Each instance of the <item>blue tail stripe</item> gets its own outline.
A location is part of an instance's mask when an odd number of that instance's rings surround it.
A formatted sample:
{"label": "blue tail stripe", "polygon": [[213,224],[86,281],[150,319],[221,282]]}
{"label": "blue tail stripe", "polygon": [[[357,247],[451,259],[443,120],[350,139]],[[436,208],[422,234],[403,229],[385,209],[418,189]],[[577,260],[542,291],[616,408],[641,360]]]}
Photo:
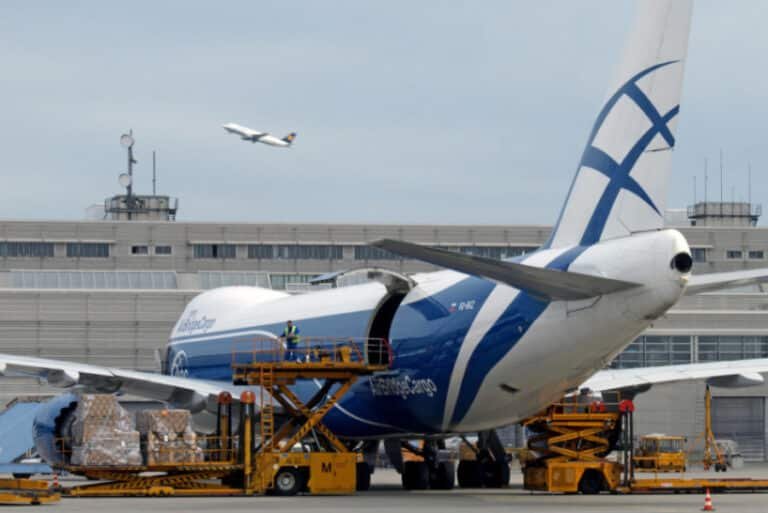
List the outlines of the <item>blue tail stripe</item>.
{"label": "blue tail stripe", "polygon": [[[610,181],[603,193],[590,219],[580,242],[581,245],[591,245],[600,240],[611,211],[620,191],[624,189],[634,193],[660,215],[659,210],[644,189],[629,175],[642,154],[653,139],[660,131],[659,125],[666,126],[669,121],[680,111],[678,105],[659,120],[659,124],[653,126],[638,140],[618,167],[610,171]],[[599,168],[594,169],[609,174]]]}
{"label": "blue tail stripe", "polygon": [[[637,85],[637,81],[658,69],[680,61],[672,60],[656,64],[634,75],[617,90],[606,102],[596,119],[586,145],[583,155],[570,186],[566,200],[562,207],[557,221],[544,248],[550,248],[559,230],[561,222],[572,193],[581,168],[587,166],[600,172],[612,179],[617,173],[616,162],[605,155],[615,165],[607,167],[608,161],[603,159],[603,166],[597,166],[593,164],[598,157],[594,152],[604,153],[592,145],[601,127],[617,102],[625,95],[633,100],[644,113],[652,123],[652,129],[661,134],[670,146],[674,146],[675,141],[667,124],[648,98]],[[594,227],[588,226],[581,240],[581,244],[592,244],[598,241],[602,232],[602,228],[596,219]],[[630,184],[625,188],[638,195],[657,212],[660,212],[649,196],[633,179]],[[601,206],[599,201],[595,208],[593,219],[600,212],[599,216],[605,215],[605,222],[610,212],[610,208],[605,211],[607,206],[612,207],[613,202],[606,202]],[[629,166],[630,173],[636,161]],[[626,157],[623,162],[628,162]]]}
{"label": "blue tail stripe", "polygon": [[630,97],[649,119],[654,127],[658,128],[659,132],[664,138],[670,147],[674,146],[675,139],[666,122],[664,122],[661,115],[644,92],[638,87],[636,83],[632,83],[627,88],[626,94]]}

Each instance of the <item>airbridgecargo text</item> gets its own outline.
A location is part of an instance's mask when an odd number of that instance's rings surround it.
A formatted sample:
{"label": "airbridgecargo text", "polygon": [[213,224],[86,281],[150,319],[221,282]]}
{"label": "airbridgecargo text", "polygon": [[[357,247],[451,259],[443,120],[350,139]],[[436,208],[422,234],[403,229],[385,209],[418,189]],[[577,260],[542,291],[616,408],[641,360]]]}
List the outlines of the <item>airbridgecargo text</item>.
{"label": "airbridgecargo text", "polygon": [[421,395],[425,395],[432,398],[437,391],[437,387],[432,379],[414,379],[409,376],[383,377],[379,376],[377,377],[372,377],[370,381],[372,392],[374,396],[394,396],[406,399],[410,396]]}
{"label": "airbridgecargo text", "polygon": [[204,314],[201,318],[197,318],[197,310],[193,310],[186,319],[181,322],[177,330],[177,334],[189,333],[199,331],[205,333],[216,323],[216,319],[207,318]]}

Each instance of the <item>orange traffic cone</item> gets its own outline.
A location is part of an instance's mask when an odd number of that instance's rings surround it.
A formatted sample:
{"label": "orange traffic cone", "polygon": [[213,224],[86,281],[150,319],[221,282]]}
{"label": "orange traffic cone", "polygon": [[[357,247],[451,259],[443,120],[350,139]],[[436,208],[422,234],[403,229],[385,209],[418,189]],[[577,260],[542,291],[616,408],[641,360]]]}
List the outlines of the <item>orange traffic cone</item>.
{"label": "orange traffic cone", "polygon": [[701,511],[715,511],[715,510],[712,504],[712,499],[711,497],[709,488],[707,488],[706,491],[705,497],[704,506]]}
{"label": "orange traffic cone", "polygon": [[58,473],[54,473],[53,475],[53,479],[52,486],[54,490],[59,489],[59,480]]}

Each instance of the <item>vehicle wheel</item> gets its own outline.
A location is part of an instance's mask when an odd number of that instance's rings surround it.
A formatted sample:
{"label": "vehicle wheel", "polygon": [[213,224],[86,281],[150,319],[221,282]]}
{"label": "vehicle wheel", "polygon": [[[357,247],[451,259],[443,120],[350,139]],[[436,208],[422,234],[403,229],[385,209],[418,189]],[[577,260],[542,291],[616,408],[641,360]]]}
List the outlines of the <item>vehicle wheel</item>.
{"label": "vehicle wheel", "polygon": [[404,463],[402,479],[403,488],[407,490],[425,490],[429,488],[429,469],[426,463],[422,461],[408,461]]}
{"label": "vehicle wheel", "polygon": [[450,490],[454,488],[455,482],[455,466],[453,462],[440,462],[435,469],[430,469],[429,482],[430,488],[437,490]]}
{"label": "vehicle wheel", "polygon": [[598,494],[603,488],[603,478],[597,471],[591,470],[587,470],[583,474],[578,486],[579,491],[583,494],[587,495]]}
{"label": "vehicle wheel", "polygon": [[356,491],[366,491],[370,489],[371,481],[371,476],[372,472],[367,462],[358,462],[356,468]]}
{"label": "vehicle wheel", "polygon": [[13,473],[12,475],[14,479],[27,479],[31,478],[32,474],[26,473]]}
{"label": "vehicle wheel", "polygon": [[501,488],[509,485],[510,478],[510,471],[509,464],[505,461],[490,461],[482,464],[482,484],[487,488]]}
{"label": "vehicle wheel", "polygon": [[457,473],[457,478],[459,487],[464,488],[480,488],[483,484],[483,478],[480,463],[476,460],[461,460],[459,463]]}
{"label": "vehicle wheel", "polygon": [[274,494],[280,496],[292,496],[297,494],[303,487],[303,481],[302,476],[299,470],[293,467],[281,467],[278,471],[275,477],[274,484]]}

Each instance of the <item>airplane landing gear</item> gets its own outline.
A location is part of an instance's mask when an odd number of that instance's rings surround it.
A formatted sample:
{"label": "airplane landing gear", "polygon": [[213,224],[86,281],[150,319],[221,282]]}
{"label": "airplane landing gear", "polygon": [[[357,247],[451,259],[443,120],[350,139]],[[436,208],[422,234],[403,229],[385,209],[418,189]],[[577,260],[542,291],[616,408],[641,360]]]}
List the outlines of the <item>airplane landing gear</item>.
{"label": "airplane landing gear", "polygon": [[443,490],[451,490],[455,484],[455,465],[445,450],[444,441],[434,441],[428,440],[423,442],[422,448],[418,449],[407,443],[403,443],[403,448],[421,459],[414,461],[404,461],[402,468],[402,480],[403,488],[407,490],[424,490],[428,489]]}
{"label": "airplane landing gear", "polygon": [[479,432],[476,446],[465,440],[464,441],[474,452],[475,459],[461,459],[458,466],[458,483],[461,488],[501,488],[507,486],[510,480],[510,472],[508,456],[495,431]]}

